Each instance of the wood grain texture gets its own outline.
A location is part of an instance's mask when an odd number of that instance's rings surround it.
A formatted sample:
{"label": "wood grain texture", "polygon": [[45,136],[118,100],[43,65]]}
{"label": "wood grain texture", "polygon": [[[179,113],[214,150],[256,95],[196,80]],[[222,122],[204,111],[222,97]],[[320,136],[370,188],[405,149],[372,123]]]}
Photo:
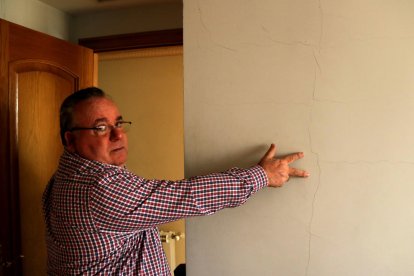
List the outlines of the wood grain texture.
{"label": "wood grain texture", "polygon": [[[2,168],[0,191],[0,218],[2,223],[0,241],[3,260],[10,263],[7,268],[0,268],[0,275],[20,275],[25,273],[29,275],[45,275],[45,255],[43,218],[41,212],[41,194],[57,163],[57,158],[63,152],[59,137],[58,124],[59,118],[58,109],[64,97],[78,89],[93,85],[94,75],[94,62],[93,51],[23,27],[0,19],[0,103],[1,107],[0,112],[0,164]],[[25,255],[23,259],[18,256]]]}

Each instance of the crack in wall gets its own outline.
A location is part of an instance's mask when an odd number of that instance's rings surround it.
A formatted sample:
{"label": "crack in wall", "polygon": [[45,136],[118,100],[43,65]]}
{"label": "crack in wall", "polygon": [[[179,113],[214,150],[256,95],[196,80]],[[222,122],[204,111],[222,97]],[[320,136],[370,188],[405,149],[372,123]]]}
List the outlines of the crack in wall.
{"label": "crack in wall", "polygon": [[[262,28],[263,32],[267,34],[269,40],[273,42],[278,44],[290,46],[296,46],[310,47],[312,48],[317,47],[321,48],[319,46],[321,42],[321,37],[318,45],[313,44],[305,41],[289,41],[279,40],[272,37],[269,31],[265,26],[261,25],[261,30]],[[229,51],[236,52],[237,52],[237,49],[232,48],[228,46],[218,42],[213,37],[212,33],[205,22],[200,2],[199,0],[197,3],[197,8],[199,15],[201,24],[204,30],[208,35],[210,39],[211,42],[218,47]],[[244,42],[246,43],[241,43],[244,44],[264,47],[269,45],[265,45],[257,43],[248,43]]]}
{"label": "crack in wall", "polygon": [[[322,73],[321,68],[321,67],[315,53],[315,51],[311,52],[313,53],[313,56],[318,69],[319,69],[319,73],[321,74]],[[316,100],[315,96],[316,82],[316,72],[315,74],[314,86],[313,95],[313,100]]]}
{"label": "crack in wall", "polygon": [[317,236],[312,233],[312,226],[314,217],[315,209],[316,198],[319,191],[321,179],[321,168],[319,160],[319,155],[315,152],[312,151],[313,154],[316,155],[317,161],[318,173],[318,180],[316,188],[313,196],[312,203],[311,214],[308,227],[309,240],[308,241],[308,258],[306,267],[306,271],[305,275],[308,275],[311,259],[312,239],[313,236]]}
{"label": "crack in wall", "polygon": [[219,43],[214,39],[212,34],[206,23],[205,23],[203,14],[202,9],[200,3],[202,1],[198,1],[197,4],[197,8],[199,15],[200,21],[203,28],[208,35],[210,39],[211,42],[218,47],[232,52],[237,52],[237,50],[227,46]]}
{"label": "crack in wall", "polygon": [[322,173],[319,153],[315,151],[313,143],[312,135],[311,130],[313,119],[314,103],[319,100],[316,97],[317,72],[322,75],[322,70],[315,51],[317,50],[320,55],[322,42],[324,25],[323,14],[323,10],[321,0],[317,0],[320,19],[320,26],[319,43],[317,49],[313,50],[313,56],[315,61],[314,78],[313,86],[312,99],[310,110],[308,131],[310,150],[312,154],[316,157],[316,162],[318,171],[318,175],[317,184],[313,196],[312,201],[311,214],[309,219],[308,228],[309,239],[308,240],[308,257],[306,266],[305,271],[305,275],[307,276],[309,273],[312,255],[312,238],[315,236],[312,232],[312,227],[314,219],[315,212],[315,208],[317,197],[321,184],[321,175]]}
{"label": "crack in wall", "polygon": [[313,107],[315,100],[317,73],[316,73],[319,68],[319,63],[315,62],[314,78],[314,82],[312,102],[310,109],[310,117],[308,129],[309,142],[310,146],[311,153],[316,157],[316,162],[318,170],[318,176],[317,183],[315,191],[313,195],[312,202],[311,213],[308,225],[308,232],[309,236],[308,243],[308,258],[305,273],[305,275],[308,275],[311,260],[312,238],[314,236],[312,232],[312,226],[314,218],[316,198],[320,187],[321,177],[321,173],[320,157],[318,153],[314,149],[311,131],[311,127],[313,120]]}
{"label": "crack in wall", "polygon": [[[296,46],[311,47],[313,48],[319,46],[317,45],[303,41],[298,40],[290,41],[281,40],[273,38],[268,29],[263,25],[261,25],[261,28],[267,36],[269,40],[273,42],[274,43],[289,46]],[[262,46],[268,46],[266,45],[257,44],[255,45]],[[252,44],[252,45],[254,44],[250,43],[248,44]]]}
{"label": "crack in wall", "polygon": [[275,43],[284,45],[293,46],[298,45],[306,47],[313,47],[316,45],[313,45],[313,44],[301,41],[284,41],[275,39],[271,37],[269,37],[270,40]]}
{"label": "crack in wall", "polygon": [[320,18],[320,28],[319,45],[318,43],[319,50],[318,48],[320,54],[321,49],[322,41],[324,33],[324,14],[322,5],[321,1],[323,0],[318,0],[318,6]]}

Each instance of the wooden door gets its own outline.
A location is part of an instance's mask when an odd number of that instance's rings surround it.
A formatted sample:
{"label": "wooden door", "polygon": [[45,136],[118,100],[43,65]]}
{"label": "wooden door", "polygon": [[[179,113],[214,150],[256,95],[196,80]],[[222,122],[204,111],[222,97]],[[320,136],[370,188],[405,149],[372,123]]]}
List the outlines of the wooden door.
{"label": "wooden door", "polygon": [[0,244],[0,275],[46,275],[46,254],[41,199],[44,188],[57,166],[58,159],[63,150],[59,134],[59,107],[64,98],[78,89],[93,85],[94,67],[93,51],[5,21],[0,20],[0,131],[0,165],[2,172],[0,176],[0,217],[1,221]]}

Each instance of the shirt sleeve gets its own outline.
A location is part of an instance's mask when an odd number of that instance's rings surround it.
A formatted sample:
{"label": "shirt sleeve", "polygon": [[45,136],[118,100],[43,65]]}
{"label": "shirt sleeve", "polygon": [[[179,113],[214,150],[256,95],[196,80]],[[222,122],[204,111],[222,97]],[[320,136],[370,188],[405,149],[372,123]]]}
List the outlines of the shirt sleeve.
{"label": "shirt sleeve", "polygon": [[222,173],[216,173],[203,176],[199,176],[179,181],[151,180],[144,179],[124,170],[101,178],[102,180],[93,187],[90,207],[95,223],[100,230],[109,232],[132,231],[149,228],[160,224],[186,217],[212,214],[224,208],[235,207],[241,205],[253,194],[267,185],[267,177],[262,167],[258,166],[247,169],[234,168]]}

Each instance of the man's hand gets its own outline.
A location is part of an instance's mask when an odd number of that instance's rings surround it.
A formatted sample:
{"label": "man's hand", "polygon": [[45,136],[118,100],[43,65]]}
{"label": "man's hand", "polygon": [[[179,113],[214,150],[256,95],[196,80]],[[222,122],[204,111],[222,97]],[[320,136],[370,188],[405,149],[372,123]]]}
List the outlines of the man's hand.
{"label": "man's hand", "polygon": [[290,176],[299,177],[307,177],[310,175],[308,172],[294,168],[289,167],[289,164],[295,161],[304,157],[304,154],[301,152],[285,156],[284,158],[278,159],[275,157],[276,153],[276,148],[274,144],[271,144],[270,148],[258,164],[265,170],[269,181],[268,186],[273,187],[281,187],[284,183],[288,181]]}

